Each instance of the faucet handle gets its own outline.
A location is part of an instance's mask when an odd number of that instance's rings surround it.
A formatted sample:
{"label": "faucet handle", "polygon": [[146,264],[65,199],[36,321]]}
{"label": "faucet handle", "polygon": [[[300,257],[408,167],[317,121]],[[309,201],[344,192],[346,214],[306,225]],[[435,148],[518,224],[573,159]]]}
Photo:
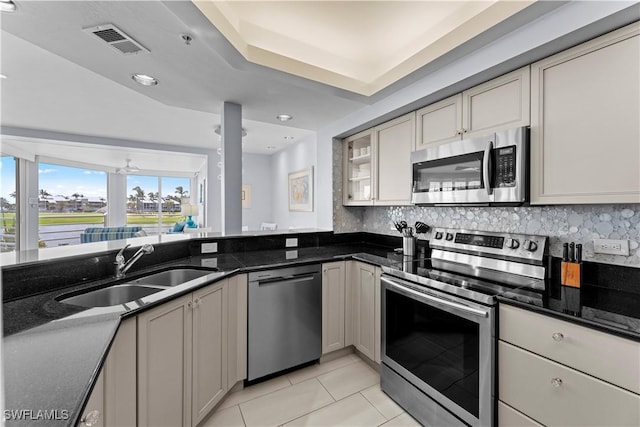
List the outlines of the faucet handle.
{"label": "faucet handle", "polygon": [[121,249],[120,250],[116,256],[116,262],[120,261],[124,261],[124,256],[123,254],[125,249],[127,249],[132,244],[127,244]]}

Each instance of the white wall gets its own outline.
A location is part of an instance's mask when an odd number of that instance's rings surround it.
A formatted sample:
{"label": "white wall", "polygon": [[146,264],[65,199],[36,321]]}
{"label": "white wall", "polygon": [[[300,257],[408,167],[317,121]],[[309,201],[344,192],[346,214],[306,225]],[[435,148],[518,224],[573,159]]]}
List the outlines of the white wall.
{"label": "white wall", "polygon": [[251,185],[251,199],[250,208],[242,208],[242,225],[247,227],[251,230],[259,230],[261,222],[274,222],[272,208],[272,161],[271,156],[266,155],[243,153],[243,180],[242,185]]}
{"label": "white wall", "polygon": [[[272,199],[273,222],[277,223],[279,231],[291,228],[316,228],[319,208],[317,194],[332,193],[331,181],[318,180],[317,157],[316,138],[315,134],[271,156],[272,180]],[[288,174],[304,169],[313,167],[314,185],[314,206],[312,212],[290,212],[288,198]],[[322,174],[331,174],[330,170],[325,169]]]}

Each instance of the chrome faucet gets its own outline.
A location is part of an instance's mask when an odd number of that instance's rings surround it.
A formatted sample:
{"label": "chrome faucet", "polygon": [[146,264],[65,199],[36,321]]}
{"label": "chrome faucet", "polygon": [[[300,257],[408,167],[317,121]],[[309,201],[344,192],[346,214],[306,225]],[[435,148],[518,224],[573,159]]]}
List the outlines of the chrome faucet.
{"label": "chrome faucet", "polygon": [[118,280],[124,277],[126,272],[130,269],[137,260],[146,254],[150,254],[154,252],[154,247],[150,244],[144,244],[129,260],[125,262],[123,251],[132,245],[128,244],[120,250],[116,256],[114,264],[116,265],[116,270],[115,275]]}

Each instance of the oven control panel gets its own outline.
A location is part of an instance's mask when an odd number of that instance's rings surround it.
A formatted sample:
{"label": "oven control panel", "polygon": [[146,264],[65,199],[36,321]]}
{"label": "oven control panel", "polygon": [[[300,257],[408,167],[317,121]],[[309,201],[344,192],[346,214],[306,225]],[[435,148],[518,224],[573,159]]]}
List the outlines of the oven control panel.
{"label": "oven control panel", "polygon": [[436,228],[432,231],[430,243],[431,248],[446,249],[454,251],[459,250],[476,252],[482,254],[489,254],[513,257],[534,260],[542,260],[547,250],[547,236],[541,236],[510,233],[502,233],[439,228]]}

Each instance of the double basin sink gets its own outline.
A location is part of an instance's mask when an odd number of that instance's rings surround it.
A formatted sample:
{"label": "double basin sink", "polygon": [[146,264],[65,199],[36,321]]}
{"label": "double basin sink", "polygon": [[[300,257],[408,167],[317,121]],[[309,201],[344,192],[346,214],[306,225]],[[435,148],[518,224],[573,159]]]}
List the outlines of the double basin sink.
{"label": "double basin sink", "polygon": [[125,283],[115,284],[105,288],[87,291],[82,293],[73,292],[64,294],[57,297],[56,300],[62,303],[85,307],[89,308],[114,306],[137,300],[177,285],[211,274],[215,270],[203,270],[191,268],[176,268],[143,276]]}

